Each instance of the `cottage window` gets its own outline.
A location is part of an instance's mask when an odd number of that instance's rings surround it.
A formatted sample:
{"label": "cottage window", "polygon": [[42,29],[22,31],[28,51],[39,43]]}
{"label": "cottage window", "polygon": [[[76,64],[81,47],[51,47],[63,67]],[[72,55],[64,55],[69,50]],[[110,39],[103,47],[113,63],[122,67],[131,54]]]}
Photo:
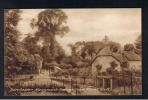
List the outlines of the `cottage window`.
{"label": "cottage window", "polygon": [[127,62],[123,62],[121,66],[124,68],[128,68],[128,63]]}
{"label": "cottage window", "polygon": [[101,70],[102,69],[102,65],[98,64],[99,65],[96,65],[97,70]]}

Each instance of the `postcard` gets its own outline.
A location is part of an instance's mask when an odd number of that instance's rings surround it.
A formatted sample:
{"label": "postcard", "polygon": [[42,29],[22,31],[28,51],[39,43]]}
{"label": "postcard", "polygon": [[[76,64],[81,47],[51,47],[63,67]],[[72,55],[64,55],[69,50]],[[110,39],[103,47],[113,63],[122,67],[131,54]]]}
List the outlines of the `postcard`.
{"label": "postcard", "polygon": [[136,95],[142,95],[142,51],[141,16],[141,8],[95,8],[71,9],[65,8],[67,9],[5,9],[4,12],[4,95],[7,96],[95,96],[100,96],[104,95],[107,96]]}

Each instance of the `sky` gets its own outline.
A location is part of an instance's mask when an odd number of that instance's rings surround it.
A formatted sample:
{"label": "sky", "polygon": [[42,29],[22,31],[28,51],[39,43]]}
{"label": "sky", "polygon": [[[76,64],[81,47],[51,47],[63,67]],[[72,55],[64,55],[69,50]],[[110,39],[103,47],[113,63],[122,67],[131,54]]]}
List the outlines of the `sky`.
{"label": "sky", "polygon": [[[139,34],[141,34],[141,9],[139,8],[101,8],[95,9],[91,8],[93,9],[62,9],[66,14],[68,16],[67,23],[68,27],[69,26],[70,30],[66,35],[65,33],[64,37],[56,36],[56,39],[60,44],[63,48],[65,50],[66,54],[70,54],[71,52],[70,47],[69,49],[68,44],[74,43],[78,41],[94,41],[101,40],[105,37],[103,36],[108,36],[110,40],[120,43],[122,45],[126,44],[127,43],[134,43]],[[22,20],[18,23],[17,29],[19,30],[22,35],[20,40],[21,40],[26,36],[25,34],[31,33],[31,34],[35,32],[37,30],[32,30],[30,26],[30,22],[32,18],[37,18],[38,13],[39,13],[45,9],[21,9],[22,11],[21,16]]]}

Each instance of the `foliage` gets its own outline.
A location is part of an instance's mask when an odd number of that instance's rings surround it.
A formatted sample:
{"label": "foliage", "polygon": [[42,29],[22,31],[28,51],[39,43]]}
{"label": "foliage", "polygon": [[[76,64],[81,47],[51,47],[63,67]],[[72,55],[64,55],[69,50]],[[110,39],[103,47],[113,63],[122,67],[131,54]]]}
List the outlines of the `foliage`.
{"label": "foliage", "polygon": [[110,64],[112,69],[114,69],[119,65],[114,61],[112,61]]}
{"label": "foliage", "polygon": [[103,65],[100,64],[96,65],[96,66],[98,74],[99,75],[100,75],[102,67],[102,66]]}
{"label": "foliage", "polygon": [[72,56],[76,56],[80,57],[81,60],[81,57],[82,49],[85,45],[85,42],[83,41],[84,42],[79,41],[74,44],[70,44],[68,45],[71,49],[71,54]]}
{"label": "foliage", "polygon": [[[20,34],[16,27],[17,27],[18,23],[21,19],[20,17],[21,11],[15,9],[11,10],[7,9],[4,14],[5,18],[4,21],[5,43],[5,52],[4,56],[5,62],[5,71],[8,70],[8,74],[10,70],[10,72],[15,73],[12,69],[16,69],[16,74],[19,70],[20,72],[18,73],[24,72],[31,73],[35,73],[38,68],[39,61],[43,59],[43,67],[48,67],[52,61],[55,61],[61,68],[66,69],[73,75],[77,75],[78,71],[78,68],[90,66],[93,61],[104,47],[109,46],[112,53],[121,53],[121,46],[119,43],[115,42],[109,40],[108,36],[104,37],[103,41],[88,41],[90,42],[79,41],[74,44],[70,44],[69,47],[70,45],[72,51],[71,56],[66,56],[64,50],[56,40],[55,36],[58,35],[63,36],[69,31],[69,27],[66,25],[68,16],[61,10],[59,9],[48,9],[43,11],[39,13],[36,19],[34,18],[30,24],[32,28],[36,28],[37,30],[32,37],[29,33],[28,36],[24,38],[24,40],[20,42],[18,39]],[[139,35],[135,42],[135,44],[128,44],[124,45],[124,51],[134,51],[138,54],[141,54],[141,35]],[[111,62],[111,66],[108,70],[109,74],[113,72],[117,66],[116,62]],[[43,41],[42,45],[39,46],[38,43],[40,40],[44,40]],[[99,65],[97,67],[99,72],[103,66]],[[125,67],[128,66],[125,62],[121,65]],[[72,69],[74,70],[69,70]]]}
{"label": "foliage", "polygon": [[142,35],[139,35],[135,42],[135,53],[137,54],[141,54],[142,45],[141,36]]}
{"label": "foliage", "polygon": [[124,46],[124,51],[133,51],[134,49],[134,45],[132,44],[127,44],[125,45]]}
{"label": "foliage", "polygon": [[24,38],[23,42],[25,47],[28,51],[30,54],[40,54],[41,50],[41,48],[38,44],[37,46],[37,41],[40,40],[36,37],[33,37],[29,35],[28,36]]}
{"label": "foliage", "polygon": [[[21,51],[21,47],[19,47],[20,44],[18,40],[19,34],[19,32],[16,27],[17,26],[19,21],[20,21],[20,15],[21,11],[20,10],[12,9],[14,10],[7,9],[6,11],[5,9],[4,18],[5,16],[4,23],[4,32],[5,48],[4,47],[5,51],[4,55],[5,59],[5,69],[6,73],[9,73],[9,70],[7,69],[12,68],[16,68],[17,64],[17,60],[15,59],[18,59],[19,55],[19,52],[24,52],[22,51]],[[25,59],[23,58],[22,58],[23,60]]]}
{"label": "foliage", "polygon": [[61,10],[59,9],[49,9],[45,10],[39,13],[37,19],[38,20],[33,19],[31,24],[32,28],[37,27],[38,31],[35,34],[36,37],[40,37],[43,38],[44,44],[44,45],[48,45],[49,46],[51,51],[51,55],[54,57],[56,53],[54,52],[55,50],[53,49],[57,48],[55,46],[55,35],[59,35],[62,36],[69,31],[69,30],[68,26],[65,25],[67,18],[66,14]]}
{"label": "foliage", "polygon": [[21,11],[19,10],[13,9],[9,10],[10,9],[6,10],[4,14],[5,16],[4,24],[5,40],[5,55],[4,53],[5,61],[5,70],[8,75],[11,74],[17,74],[22,73],[20,74],[27,73],[35,73],[37,68],[36,64],[37,60],[36,61],[35,55],[38,53],[40,53],[40,48],[36,44],[37,39],[33,37],[29,36],[26,37],[23,41],[24,42],[19,41],[19,36],[20,34],[16,27],[17,27],[18,23],[21,19],[20,17]]}
{"label": "foliage", "polygon": [[111,41],[107,44],[110,46],[110,50],[115,53],[120,53],[121,49],[121,45],[120,44],[116,42]]}
{"label": "foliage", "polygon": [[133,51],[137,54],[140,55],[141,53],[141,48],[142,50],[141,46],[142,47],[141,35],[139,35],[136,40],[134,44],[128,44],[124,45],[124,51]]}
{"label": "foliage", "polygon": [[[46,9],[38,14],[37,19],[33,18],[31,23],[32,24],[30,24],[32,28],[37,28],[37,32],[35,34],[35,39],[42,39],[43,41],[41,50],[39,49],[37,49],[35,50],[40,50],[40,54],[43,58],[43,65],[45,68],[45,63],[49,63],[53,61],[58,61],[56,62],[60,64],[62,59],[65,57],[65,52],[58,42],[56,41],[55,36],[58,35],[63,36],[69,31],[69,27],[67,26],[66,25],[68,16],[67,18],[67,16],[62,10],[58,9]],[[33,45],[33,49],[35,49],[34,46]],[[37,48],[37,46],[35,47]]]}
{"label": "foliage", "polygon": [[142,43],[141,39],[141,35],[139,35],[135,42],[135,45],[137,49],[141,49],[141,45],[142,47],[141,43]]}
{"label": "foliage", "polygon": [[127,61],[123,62],[122,61],[121,67],[124,68],[128,68],[128,66],[129,66]]}
{"label": "foliage", "polygon": [[41,49],[41,53],[40,54],[43,58],[44,62],[43,60],[44,65],[45,63],[49,63],[53,61],[55,61],[60,64],[61,62],[62,64],[62,59],[66,58],[65,57],[65,52],[58,42],[55,41],[55,49],[54,50],[55,54],[53,57],[52,54],[50,47],[47,45],[43,45],[43,47]]}
{"label": "foliage", "polygon": [[112,74],[117,73],[116,67],[118,66],[116,62],[115,61],[111,61],[113,62],[110,62],[110,66],[111,67],[107,68],[106,72],[111,75],[114,75]]}

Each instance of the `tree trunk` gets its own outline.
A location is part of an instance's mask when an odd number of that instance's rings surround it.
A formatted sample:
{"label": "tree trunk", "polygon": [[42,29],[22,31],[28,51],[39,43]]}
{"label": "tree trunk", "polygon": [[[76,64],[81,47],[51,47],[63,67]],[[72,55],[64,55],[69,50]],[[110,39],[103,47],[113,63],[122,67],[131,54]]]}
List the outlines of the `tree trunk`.
{"label": "tree trunk", "polygon": [[54,51],[55,47],[55,36],[52,32],[50,35],[50,41],[51,45],[50,46],[51,54],[54,58],[55,54],[55,49]]}

